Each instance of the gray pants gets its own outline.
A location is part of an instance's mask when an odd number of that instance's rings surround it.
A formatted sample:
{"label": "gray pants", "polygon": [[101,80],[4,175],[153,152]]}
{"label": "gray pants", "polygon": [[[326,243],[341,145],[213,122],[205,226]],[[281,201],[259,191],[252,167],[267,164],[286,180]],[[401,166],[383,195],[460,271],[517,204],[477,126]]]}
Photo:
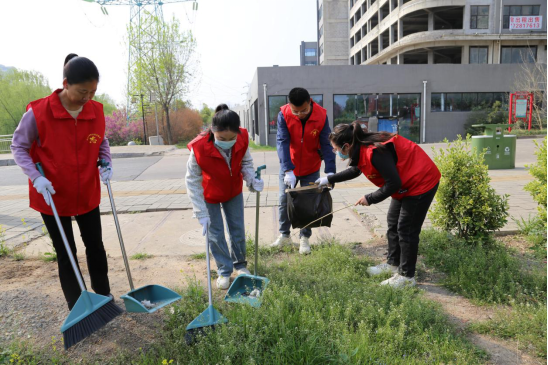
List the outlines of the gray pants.
{"label": "gray pants", "polygon": [[[287,187],[284,182],[285,171],[280,171],[279,178],[279,232],[286,237],[290,236],[291,223],[288,217],[287,210],[287,197],[285,191]],[[317,171],[311,174],[303,176],[297,176],[301,186],[311,185],[320,177],[320,173],[321,172]],[[310,238],[312,234],[311,228],[305,228],[300,231],[300,237]]]}

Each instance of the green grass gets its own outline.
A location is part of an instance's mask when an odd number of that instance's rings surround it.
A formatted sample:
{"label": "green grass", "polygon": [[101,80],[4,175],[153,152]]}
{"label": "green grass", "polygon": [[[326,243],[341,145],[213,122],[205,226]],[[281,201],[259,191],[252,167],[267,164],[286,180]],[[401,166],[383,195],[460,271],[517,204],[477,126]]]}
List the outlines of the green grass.
{"label": "green grass", "polygon": [[204,251],[203,253],[199,253],[190,255],[190,259],[195,260],[205,260],[206,258],[206,254]]}
{"label": "green grass", "polygon": [[257,145],[254,141],[250,140],[249,143],[249,148],[253,150],[254,152],[259,151],[275,151],[277,150],[276,147],[269,146]]}
{"label": "green grass", "polygon": [[19,253],[13,252],[12,257],[15,261],[22,261],[26,258],[24,254],[25,253]]}
{"label": "green grass", "polygon": [[193,346],[187,346],[184,341],[186,325],[207,308],[207,289],[194,280],[182,293],[183,298],[166,311],[168,317],[160,340],[150,348],[138,354],[127,353],[119,355],[114,362],[122,364],[128,363],[157,364],[165,360],[188,364],[315,364],[330,363],[365,364],[483,363],[486,355],[474,347],[461,335],[457,333],[437,304],[423,299],[419,291],[414,289],[396,290],[378,285],[381,278],[370,279],[366,273],[369,262],[352,254],[350,249],[337,244],[325,244],[306,257],[294,255],[288,260],[267,260],[261,267],[261,274],[272,280],[263,295],[263,305],[257,309],[245,305],[231,304],[218,299],[220,295],[216,292],[215,307],[229,319],[229,323],[216,327],[216,331],[210,331]]}
{"label": "green grass", "polygon": [[154,256],[146,253],[136,253],[130,257],[130,259],[135,260],[145,260],[153,257]]}
{"label": "green grass", "polygon": [[547,353],[546,345],[547,341],[547,308],[546,303],[540,305],[518,305],[514,306],[509,310],[502,310],[496,313],[494,318],[484,322],[472,324],[469,328],[476,332],[507,339],[517,340],[519,348],[523,350],[532,346],[536,355],[546,359]]}
{"label": "green grass", "polygon": [[531,245],[532,250],[538,258],[547,258],[547,238],[546,223],[541,220],[537,214],[534,217],[515,219],[514,220],[517,224],[521,234],[524,235],[527,240]]}
{"label": "green grass", "polygon": [[191,140],[187,140],[185,141],[181,141],[176,144],[176,147],[179,149],[187,149],[187,144],[191,142]]}
{"label": "green grass", "polygon": [[520,136],[542,135],[546,136],[548,130],[544,129],[533,129],[529,130],[525,129],[517,129],[513,128],[511,132],[507,134],[510,134]]}
{"label": "green grass", "polygon": [[61,341],[62,339],[58,339],[53,335],[47,348],[38,348],[30,342],[17,340],[0,348],[0,364],[27,364],[31,365],[48,364],[65,364],[69,363],[69,359],[66,358]]}
{"label": "green grass", "polygon": [[[546,281],[545,266],[541,269],[533,267],[522,268],[519,260],[512,255],[512,251],[497,242],[492,242],[485,245],[471,245],[459,240],[448,234],[431,230],[425,230],[421,235],[420,253],[424,256],[425,264],[431,266],[447,274],[442,283],[451,290],[480,303],[499,303],[503,304],[514,303],[546,303]],[[540,261],[538,266],[543,266]]]}

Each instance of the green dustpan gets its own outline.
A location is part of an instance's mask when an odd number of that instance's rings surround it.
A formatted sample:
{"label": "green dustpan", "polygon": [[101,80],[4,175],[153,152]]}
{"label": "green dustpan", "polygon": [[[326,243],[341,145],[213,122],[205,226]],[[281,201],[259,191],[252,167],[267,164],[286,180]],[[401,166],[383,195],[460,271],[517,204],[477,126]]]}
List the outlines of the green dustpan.
{"label": "green dustpan", "polygon": [[[158,285],[148,285],[135,289],[133,283],[125,248],[118,219],[114,200],[111,187],[110,180],[107,180],[107,187],[113,214],[127,275],[131,290],[126,294],[121,297],[124,301],[127,312],[148,313],[152,313],[161,308],[182,298],[179,294],[165,287]],[[99,166],[107,167],[109,163],[101,159],[98,163]]]}
{"label": "green dustpan", "polygon": [[158,285],[147,285],[133,290],[120,297],[124,300],[124,302],[127,312],[141,312],[152,313],[161,308],[182,298],[181,296],[175,292],[165,287]]}
{"label": "green dustpan", "polygon": [[[248,304],[254,307],[259,307],[261,304],[261,296],[263,292],[270,280],[265,277],[257,276],[258,258],[259,213],[260,201],[260,192],[256,192],[256,220],[255,243],[255,256],[254,275],[242,274],[237,277],[230,287],[224,299],[225,301],[237,303]],[[256,173],[256,178],[260,180],[261,170],[266,169],[266,165],[258,166]]]}
{"label": "green dustpan", "polygon": [[256,275],[240,274],[235,280],[230,287],[226,295],[224,300],[228,302],[248,304],[254,307],[259,307],[261,303],[260,297],[270,280],[265,277],[255,276]]}
{"label": "green dustpan", "polygon": [[190,345],[195,342],[198,334],[205,334],[204,329],[207,327],[216,328],[213,326],[228,322],[227,318],[221,315],[213,306],[211,283],[210,258],[209,249],[209,226],[206,232],[206,253],[207,271],[208,291],[209,307],[197,317],[186,327],[185,342]]}

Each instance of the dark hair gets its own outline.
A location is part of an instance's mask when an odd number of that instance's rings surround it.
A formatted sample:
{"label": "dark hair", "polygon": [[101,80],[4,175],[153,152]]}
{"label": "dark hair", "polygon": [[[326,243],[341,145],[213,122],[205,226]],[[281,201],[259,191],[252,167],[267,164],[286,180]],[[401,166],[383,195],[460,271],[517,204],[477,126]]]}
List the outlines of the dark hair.
{"label": "dark hair", "polygon": [[206,133],[210,134],[208,141],[213,141],[214,137],[213,132],[220,132],[228,130],[238,134],[242,133],[239,128],[240,126],[240,119],[239,115],[235,112],[229,109],[226,104],[219,104],[215,109],[215,113],[212,119],[212,123],[210,129]]}
{"label": "dark hair", "polygon": [[388,132],[366,132],[362,127],[360,121],[355,121],[350,124],[340,124],[334,127],[333,132],[329,135],[329,140],[337,146],[342,148],[346,144],[350,144],[350,150],[349,155],[352,156],[355,147],[361,147],[362,145],[369,146],[374,146],[380,148],[384,148],[383,142],[387,141],[395,135]]}
{"label": "dark hair", "polygon": [[84,57],[80,57],[76,54],[72,53],[65,58],[63,73],[63,77],[67,79],[68,85],[77,84],[90,81],[99,81],[99,74],[98,70],[96,66],[92,61]]}
{"label": "dark hair", "polygon": [[298,107],[302,106],[305,102],[310,101],[311,99],[309,92],[305,89],[300,87],[297,87],[292,89],[289,93],[288,97],[291,104]]}

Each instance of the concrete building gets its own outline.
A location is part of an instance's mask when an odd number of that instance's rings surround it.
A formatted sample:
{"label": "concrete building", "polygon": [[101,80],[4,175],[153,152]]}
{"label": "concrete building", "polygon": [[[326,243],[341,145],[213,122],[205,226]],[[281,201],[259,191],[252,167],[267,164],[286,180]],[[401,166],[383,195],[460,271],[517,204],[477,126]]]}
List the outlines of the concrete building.
{"label": "concrete building", "polygon": [[318,53],[317,48],[318,42],[306,42],[302,41],[300,47],[300,66],[314,66],[318,65]]}
{"label": "concrete building", "polygon": [[[495,64],[520,62],[519,58],[531,58],[541,62],[546,61],[546,0],[525,1],[521,0],[349,0],[350,65],[397,64],[438,64],[442,63],[459,64],[480,63]],[[539,22],[537,27],[528,26],[521,29],[512,29],[510,20],[511,16],[534,16],[539,18],[527,19]]]}
{"label": "concrete building", "polygon": [[318,41],[319,65],[348,65],[349,53],[350,48],[348,42],[349,37],[348,16],[348,0],[317,0]]}
{"label": "concrete building", "polygon": [[497,65],[477,64],[461,65],[442,64],[438,65],[392,65],[299,67],[261,67],[257,69],[250,86],[245,105],[235,109],[240,115],[243,124],[257,144],[276,146],[277,117],[281,106],[287,103],[287,95],[292,88],[298,86],[306,88],[316,102],[326,108],[331,127],[340,123],[349,123],[357,119],[369,126],[374,123],[378,129],[395,132],[418,143],[431,143],[441,141],[445,138],[452,139],[465,132],[465,125],[475,107],[492,104],[496,101],[506,102],[508,93],[514,91],[514,84],[522,69],[523,64],[501,64]]}

